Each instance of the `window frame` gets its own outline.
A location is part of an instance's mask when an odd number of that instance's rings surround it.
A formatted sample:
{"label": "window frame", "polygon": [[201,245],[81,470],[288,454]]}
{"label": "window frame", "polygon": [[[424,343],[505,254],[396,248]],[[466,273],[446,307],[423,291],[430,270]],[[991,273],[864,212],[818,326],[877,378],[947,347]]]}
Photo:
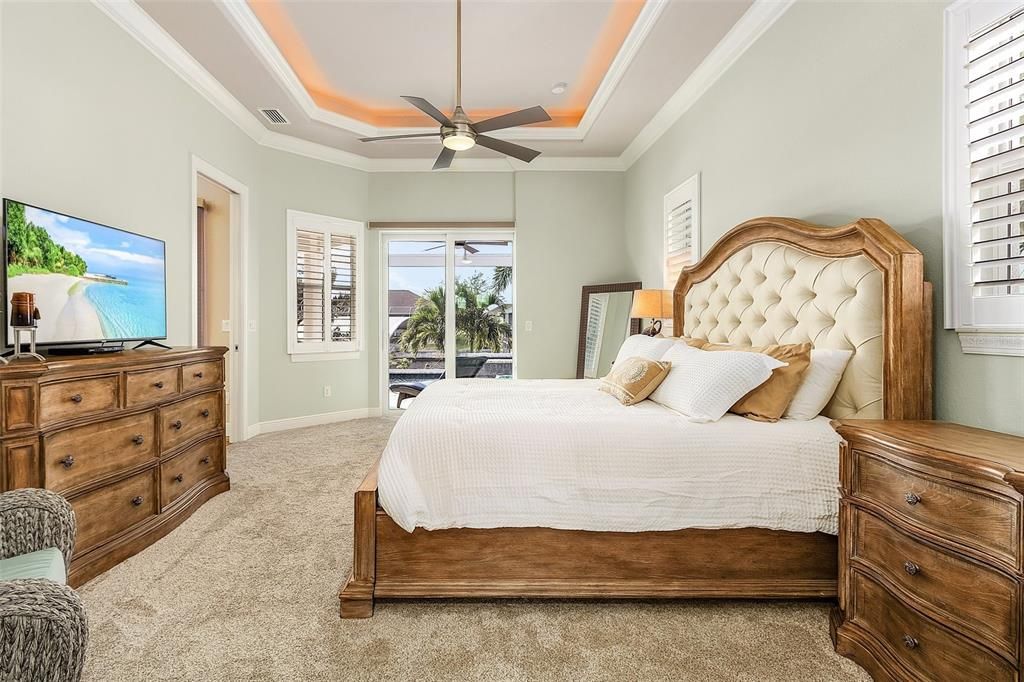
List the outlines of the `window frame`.
{"label": "window frame", "polygon": [[[1011,316],[1011,322],[976,317],[970,266],[972,255],[970,237],[972,228],[971,205],[971,169],[966,101],[967,71],[964,67],[966,50],[970,36],[969,9],[982,4],[981,0],[960,0],[947,7],[944,14],[943,99],[942,137],[943,141],[943,252],[944,328],[957,331],[963,352],[996,355],[1024,356],[1024,317],[1018,320]],[[1011,3],[1007,3],[1007,13],[1012,11]]]}
{"label": "window frame", "polygon": [[664,288],[673,290],[678,279],[678,273],[675,280],[670,281],[668,269],[668,218],[670,206],[677,205],[689,196],[693,204],[693,215],[691,233],[691,264],[699,261],[701,257],[701,208],[700,204],[701,184],[701,179],[699,171],[665,194],[663,201],[663,209],[661,217],[662,225],[662,252],[661,269]]}
{"label": "window frame", "polygon": [[[367,226],[364,222],[303,211],[287,209],[287,266],[286,270],[287,286],[287,349],[292,361],[297,362],[359,359],[365,343],[365,275],[364,244]],[[296,242],[298,229],[325,235],[325,269],[330,269],[330,235],[348,236],[355,240],[355,338],[351,341],[338,342],[327,339],[321,342],[299,343],[297,339],[297,311],[296,270],[297,247]],[[330,323],[330,311],[329,296],[325,293],[325,336],[329,335]],[[330,275],[325,272],[325,290],[329,285]]]}

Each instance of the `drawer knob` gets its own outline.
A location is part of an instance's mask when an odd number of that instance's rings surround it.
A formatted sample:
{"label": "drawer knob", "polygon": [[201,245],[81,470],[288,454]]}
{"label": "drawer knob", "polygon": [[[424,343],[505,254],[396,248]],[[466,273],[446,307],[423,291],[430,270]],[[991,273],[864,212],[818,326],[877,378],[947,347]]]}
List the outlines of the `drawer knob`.
{"label": "drawer knob", "polygon": [[210,463],[210,457],[208,456],[204,456],[200,461],[200,463],[205,465]]}
{"label": "drawer knob", "polygon": [[179,473],[174,478],[175,482],[181,483],[183,480],[183,474]]}
{"label": "drawer knob", "polygon": [[210,409],[203,409],[201,412],[201,416],[205,418],[210,416]]}
{"label": "drawer knob", "polygon": [[911,561],[906,561],[903,566],[906,573],[912,576],[918,574],[920,571],[920,567],[915,563]]}
{"label": "drawer knob", "polygon": [[141,496],[136,496],[131,499],[131,503],[135,506],[139,506],[144,502],[144,498]]}
{"label": "drawer knob", "polygon": [[181,420],[177,420],[172,423],[171,422],[171,427],[177,430],[181,429],[183,425]]}
{"label": "drawer knob", "polygon": [[75,457],[69,455],[60,460],[60,462],[64,468],[71,468],[75,462]]}
{"label": "drawer knob", "polygon": [[203,378],[203,373],[202,371],[198,371],[193,374],[194,378],[201,379]]}
{"label": "drawer knob", "polygon": [[143,435],[139,434],[138,434],[134,436],[133,435],[132,441],[135,445],[139,445],[143,444],[145,440]]}
{"label": "drawer knob", "polygon": [[83,398],[84,397],[80,394],[75,394],[71,396],[70,397],[71,402],[75,403],[77,404],[82,402]]}
{"label": "drawer knob", "polygon": [[918,647],[919,643],[917,639],[907,633],[903,638],[904,646],[908,649],[914,649]]}
{"label": "drawer knob", "polygon": [[920,496],[912,492],[905,493],[905,500],[907,504],[912,506],[918,504],[921,500]]}
{"label": "drawer knob", "polygon": [[164,382],[160,381],[158,381],[153,384],[155,388],[160,389],[164,388]]}

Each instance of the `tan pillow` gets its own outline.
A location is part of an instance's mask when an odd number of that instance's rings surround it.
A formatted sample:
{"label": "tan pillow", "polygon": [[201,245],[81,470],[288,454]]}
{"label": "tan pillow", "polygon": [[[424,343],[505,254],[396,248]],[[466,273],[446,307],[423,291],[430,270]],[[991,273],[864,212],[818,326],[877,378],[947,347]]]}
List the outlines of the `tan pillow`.
{"label": "tan pillow", "polygon": [[702,349],[706,351],[742,351],[762,353],[789,364],[773,370],[771,378],[735,403],[729,411],[754,420],[775,422],[780,419],[795,395],[810,364],[810,355],[812,346],[809,342],[800,344],[772,345],[758,347],[738,346],[723,344],[706,344]]}
{"label": "tan pillow", "polygon": [[640,357],[629,357],[616,364],[610,373],[602,379],[598,389],[610,394],[620,401],[623,405],[632,405],[644,400],[652,393],[668,374],[672,363],[653,360]]}

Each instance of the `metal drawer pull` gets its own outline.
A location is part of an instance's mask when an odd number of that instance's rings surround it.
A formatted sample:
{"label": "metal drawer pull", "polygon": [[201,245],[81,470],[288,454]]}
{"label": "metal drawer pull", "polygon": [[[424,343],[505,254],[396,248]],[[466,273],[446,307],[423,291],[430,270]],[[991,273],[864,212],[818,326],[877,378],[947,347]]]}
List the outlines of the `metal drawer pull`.
{"label": "metal drawer pull", "polygon": [[131,503],[135,506],[139,506],[144,502],[144,498],[141,496],[136,496],[131,499]]}
{"label": "metal drawer pull", "polygon": [[69,455],[58,461],[63,465],[64,468],[71,468],[75,462],[75,458],[73,456]]}
{"label": "metal drawer pull", "polygon": [[903,566],[906,573],[912,576],[920,572],[920,567],[915,563],[911,561],[906,561]]}
{"label": "metal drawer pull", "polygon": [[208,456],[204,456],[200,461],[200,463],[205,465],[210,463],[210,457]]}
{"label": "metal drawer pull", "polygon": [[905,493],[905,500],[907,504],[912,506],[918,504],[921,500],[920,496],[912,492]]}
{"label": "metal drawer pull", "polygon": [[908,649],[914,649],[918,647],[919,643],[917,639],[906,633],[903,638],[904,646]]}
{"label": "metal drawer pull", "polygon": [[183,474],[179,473],[174,478],[175,482],[181,483],[183,480]]}
{"label": "metal drawer pull", "polygon": [[138,434],[134,436],[133,435],[132,441],[135,445],[139,445],[143,444],[145,440],[143,435],[139,434]]}
{"label": "metal drawer pull", "polygon": [[203,378],[203,372],[201,371],[197,372],[196,372],[193,374],[194,378],[201,379]]}
{"label": "metal drawer pull", "polygon": [[160,389],[164,388],[164,382],[160,381],[158,381],[153,384],[155,388]]}
{"label": "metal drawer pull", "polygon": [[171,427],[179,431],[182,427],[182,421],[180,420],[176,420],[175,422],[171,423]]}
{"label": "metal drawer pull", "polygon": [[84,397],[80,394],[75,394],[71,396],[70,397],[71,402],[75,403],[77,404],[82,402],[83,398]]}
{"label": "metal drawer pull", "polygon": [[201,416],[205,417],[203,418],[209,417],[210,413],[210,409],[203,409],[201,412]]}

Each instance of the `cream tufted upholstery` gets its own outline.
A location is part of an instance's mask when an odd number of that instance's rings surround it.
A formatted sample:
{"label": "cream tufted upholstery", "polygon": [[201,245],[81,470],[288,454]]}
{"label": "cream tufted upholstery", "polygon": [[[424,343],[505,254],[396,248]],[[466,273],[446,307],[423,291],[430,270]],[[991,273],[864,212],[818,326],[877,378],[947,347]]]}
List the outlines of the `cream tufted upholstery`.
{"label": "cream tufted upholstery", "polygon": [[745,246],[729,257],[705,280],[694,283],[684,296],[683,334],[712,342],[751,345],[810,342],[817,348],[847,349],[855,351],[835,394],[822,414],[834,418],[883,418],[883,326],[884,284],[883,273],[863,255],[835,258],[815,256],[780,242],[760,242]]}

